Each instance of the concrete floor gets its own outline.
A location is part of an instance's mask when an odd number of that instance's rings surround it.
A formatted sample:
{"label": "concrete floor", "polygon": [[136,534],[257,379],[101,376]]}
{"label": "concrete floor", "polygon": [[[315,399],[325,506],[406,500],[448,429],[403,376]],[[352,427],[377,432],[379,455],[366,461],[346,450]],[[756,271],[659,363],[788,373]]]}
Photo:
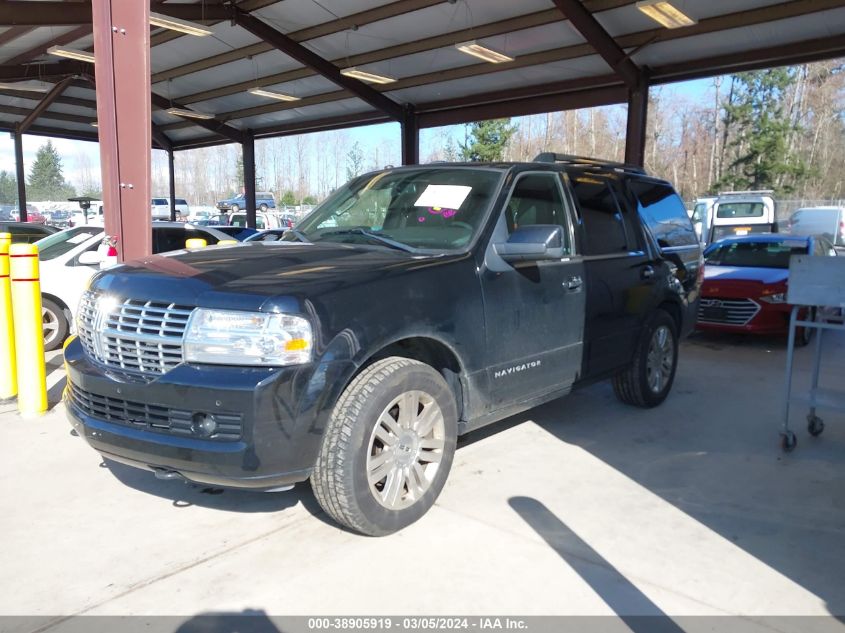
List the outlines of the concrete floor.
{"label": "concrete floor", "polygon": [[[817,440],[807,435],[800,410],[793,417],[800,444],[794,453],[784,456],[778,443],[785,348],[783,339],[697,336],[683,345],[678,376],[670,399],[656,410],[638,410],[617,403],[608,384],[597,385],[463,438],[446,489],[430,513],[410,529],[383,539],[366,538],[337,529],[321,512],[306,484],[286,493],[209,492],[183,483],[157,481],[150,473],[105,463],[83,441],[71,435],[61,404],[43,418],[23,420],[7,407],[0,409],[0,458],[4,473],[0,496],[0,587],[0,615],[153,614],[191,615],[208,612],[258,610],[271,614],[419,614],[820,615],[845,613],[845,413],[826,413],[827,429]],[[845,336],[826,344],[825,384],[845,389]],[[59,368],[51,377],[54,401],[64,382]],[[804,378],[810,349],[797,353]]]}

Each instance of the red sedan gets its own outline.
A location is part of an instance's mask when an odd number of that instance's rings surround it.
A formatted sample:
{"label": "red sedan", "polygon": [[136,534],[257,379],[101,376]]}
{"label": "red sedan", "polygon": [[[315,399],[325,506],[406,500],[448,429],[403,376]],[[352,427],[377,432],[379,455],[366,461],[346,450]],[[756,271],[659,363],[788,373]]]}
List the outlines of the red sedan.
{"label": "red sedan", "polygon": [[[705,250],[705,277],[702,288],[696,329],[763,334],[788,334],[791,305],[786,302],[790,255],[796,254],[812,254],[822,256],[833,256],[837,251],[823,238],[770,234],[730,238],[719,241]],[[796,345],[807,345],[813,330],[800,328],[796,333]]]}

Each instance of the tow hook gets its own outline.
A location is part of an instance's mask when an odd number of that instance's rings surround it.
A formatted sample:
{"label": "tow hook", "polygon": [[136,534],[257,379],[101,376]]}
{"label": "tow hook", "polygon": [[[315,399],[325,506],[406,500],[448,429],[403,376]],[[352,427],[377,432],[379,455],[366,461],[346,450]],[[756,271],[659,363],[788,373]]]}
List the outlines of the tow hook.
{"label": "tow hook", "polygon": [[153,467],[152,469],[154,474],[157,479],[162,480],[185,480],[185,478],[179,473],[175,471],[162,468]]}

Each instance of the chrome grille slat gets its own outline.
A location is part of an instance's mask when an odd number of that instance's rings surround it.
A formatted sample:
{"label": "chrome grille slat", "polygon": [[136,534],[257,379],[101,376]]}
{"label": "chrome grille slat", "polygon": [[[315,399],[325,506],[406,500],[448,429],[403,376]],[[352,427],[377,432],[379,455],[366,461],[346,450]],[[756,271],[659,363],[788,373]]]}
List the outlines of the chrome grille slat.
{"label": "chrome grille slat", "polygon": [[121,300],[106,314],[98,314],[98,294],[88,290],[83,296],[78,311],[78,328],[80,340],[89,356],[102,365],[130,373],[145,375],[161,375],[183,362],[182,339],[193,308],[169,303],[130,299]]}
{"label": "chrome grille slat", "polygon": [[[760,310],[760,305],[756,302],[748,298],[735,299],[716,297],[708,297],[702,298],[699,305],[698,320],[703,323],[719,324],[737,326],[745,326],[755,317]],[[716,318],[705,316],[709,307],[716,307],[725,309],[724,317]],[[713,301],[718,302],[718,305],[712,305]]]}

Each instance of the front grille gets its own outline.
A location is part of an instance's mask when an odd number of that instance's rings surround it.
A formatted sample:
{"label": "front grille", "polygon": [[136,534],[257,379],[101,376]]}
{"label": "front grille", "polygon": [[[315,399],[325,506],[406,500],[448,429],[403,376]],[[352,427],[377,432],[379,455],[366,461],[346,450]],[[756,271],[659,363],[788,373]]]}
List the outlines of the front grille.
{"label": "front grille", "polygon": [[107,302],[100,298],[104,296],[89,291],[83,295],[78,312],[78,327],[80,339],[87,353],[95,360],[105,366],[136,374],[153,375],[163,374],[183,361],[182,340],[192,308],[169,303],[127,299]]}
{"label": "front grille", "polygon": [[698,322],[738,326],[744,326],[752,320],[760,310],[760,305],[753,300],[745,298],[737,299],[713,297],[707,297],[700,300],[698,315]]}
{"label": "front grille", "polygon": [[90,393],[71,383],[68,394],[73,405],[89,417],[129,427],[181,436],[189,436],[220,441],[238,441],[242,434],[242,416],[238,414],[224,414],[216,413],[210,414],[216,425],[215,431],[208,436],[195,431],[192,418],[193,411],[169,408],[164,406],[131,401]]}

